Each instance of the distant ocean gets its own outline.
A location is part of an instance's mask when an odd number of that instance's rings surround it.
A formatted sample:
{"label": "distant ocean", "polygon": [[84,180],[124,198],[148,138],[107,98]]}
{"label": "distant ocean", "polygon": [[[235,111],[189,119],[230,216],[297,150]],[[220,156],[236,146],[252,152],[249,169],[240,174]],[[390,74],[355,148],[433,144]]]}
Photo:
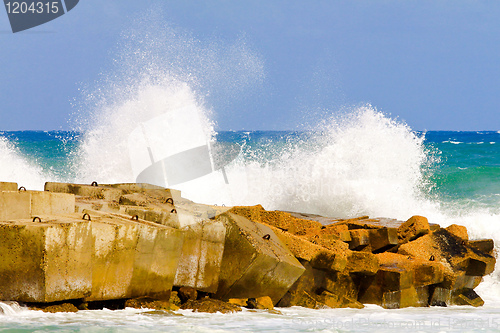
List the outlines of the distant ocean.
{"label": "distant ocean", "polygon": [[[329,122],[311,131],[213,131],[208,134],[214,145],[239,147],[239,156],[224,162],[229,184],[219,185],[230,188],[227,193],[213,186],[213,181],[201,181],[189,186],[179,185],[184,197],[200,202],[211,204],[241,205],[262,204],[265,208],[307,212],[334,217],[350,217],[363,215],[392,217],[405,220],[414,215],[425,215],[431,222],[446,226],[453,223],[467,225],[471,238],[492,238],[500,246],[500,131],[465,132],[451,131],[416,132],[367,106],[339,120]],[[183,316],[172,316],[144,310],[127,309],[120,311],[83,311],[73,314],[48,314],[0,304],[6,314],[0,315],[0,329],[12,332],[96,332],[237,332],[380,332],[408,330],[422,332],[500,332],[500,270],[498,269],[476,289],[486,302],[483,308],[458,307],[385,310],[376,306],[368,306],[363,310],[348,309],[314,310],[298,308],[281,309],[282,315],[247,311],[229,315],[212,315],[179,311]],[[0,133],[0,181],[13,181],[29,189],[42,189],[45,181],[89,183],[135,182],[130,161],[135,154],[127,149],[126,140],[129,129],[118,124],[109,127],[105,130],[98,126],[86,131],[5,131]],[[216,158],[225,159],[224,154]]]}

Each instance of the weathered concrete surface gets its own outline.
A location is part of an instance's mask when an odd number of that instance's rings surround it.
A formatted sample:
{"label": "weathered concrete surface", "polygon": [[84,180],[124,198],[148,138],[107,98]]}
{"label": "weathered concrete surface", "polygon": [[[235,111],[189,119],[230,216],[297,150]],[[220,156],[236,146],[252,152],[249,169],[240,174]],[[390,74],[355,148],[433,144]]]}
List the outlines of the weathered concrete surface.
{"label": "weathered concrete surface", "polygon": [[5,191],[0,193],[0,221],[14,220],[23,219],[29,219],[31,216],[31,194],[26,191]]}
{"label": "weathered concrete surface", "polygon": [[95,199],[105,199],[105,200],[118,202],[123,192],[121,189],[103,186],[96,186],[81,184],[60,183],[52,182],[45,182],[44,190],[49,192],[64,193],[69,193],[80,196]]}
{"label": "weathered concrete surface", "polygon": [[305,269],[273,232],[270,227],[230,213],[225,213],[217,217],[217,221],[221,221],[226,227],[226,234],[224,252],[222,260],[217,296],[222,299],[270,296],[274,304],[279,301],[296,280],[301,276]]}
{"label": "weathered concrete surface", "polygon": [[90,222],[76,218],[57,216],[58,217],[41,216],[42,222],[34,222],[30,219],[18,220],[14,223],[0,222],[0,254],[0,299],[28,302],[50,302],[71,299],[83,298],[89,295],[92,287],[92,243]]}
{"label": "weathered concrete surface", "polygon": [[74,213],[75,209],[75,197],[71,194],[53,193],[41,191],[2,191],[0,194],[0,221],[23,219],[28,219],[35,216],[44,215],[64,215]]}
{"label": "weathered concrete surface", "polygon": [[168,227],[141,220],[137,221],[124,218],[116,215],[93,211],[87,211],[92,220],[92,235],[94,242],[94,251],[92,273],[92,294],[85,299],[91,301],[138,297],[146,296],[164,299],[169,297],[181,252],[184,235],[182,231]]}
{"label": "weathered concrete surface", "polygon": [[202,222],[186,226],[182,229],[185,236],[180,259],[174,283],[175,286],[180,286],[191,287],[198,290],[211,293],[216,293],[218,286],[226,234],[226,228],[223,222],[219,221],[202,221]]}
{"label": "weathered concrete surface", "polygon": [[59,193],[55,193],[44,191],[28,191],[31,195],[31,216],[46,215],[62,215],[71,214],[75,212],[75,197],[73,194]]}
{"label": "weathered concrete surface", "polygon": [[13,182],[0,182],[0,191],[17,191],[18,189],[18,184]]}

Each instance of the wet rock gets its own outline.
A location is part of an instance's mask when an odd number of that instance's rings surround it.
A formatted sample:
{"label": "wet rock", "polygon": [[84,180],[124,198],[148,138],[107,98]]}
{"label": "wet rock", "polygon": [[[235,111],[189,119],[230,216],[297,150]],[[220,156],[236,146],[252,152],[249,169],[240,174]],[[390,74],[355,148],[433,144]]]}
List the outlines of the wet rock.
{"label": "wet rock", "polygon": [[178,296],[183,304],[189,300],[195,300],[198,298],[198,294],[197,290],[191,287],[181,287],[178,291]]}
{"label": "wet rock", "polygon": [[251,298],[247,299],[246,306],[246,307],[250,309],[271,310],[275,307],[274,306],[272,299],[268,296],[262,296],[264,297],[255,298]]}
{"label": "wet rock", "polygon": [[190,300],[185,303],[181,306],[181,309],[191,309],[195,312],[201,312],[214,313],[218,312],[225,313],[231,313],[241,311],[241,307],[237,305],[226,302],[216,299],[206,298],[198,300]]}
{"label": "wet rock", "polygon": [[463,289],[452,295],[452,304],[459,305],[468,305],[476,307],[483,306],[484,302],[478,294],[472,289]]}
{"label": "wet rock", "polygon": [[54,313],[63,312],[78,312],[78,308],[73,304],[69,303],[64,303],[60,304],[45,306],[33,307],[31,308],[37,310],[41,310],[44,312]]}
{"label": "wet rock", "polygon": [[158,300],[147,297],[139,297],[141,298],[130,299],[125,302],[125,307],[137,308],[138,309],[144,308],[158,310],[163,310],[168,311],[173,310],[177,310],[178,308],[177,306],[170,304],[170,302],[166,300]]}
{"label": "wet rock", "polygon": [[228,301],[228,303],[237,305],[241,307],[246,307],[249,299],[247,298],[230,298]]}
{"label": "wet rock", "polygon": [[177,291],[172,291],[169,300],[170,304],[174,305],[178,307],[180,307],[181,303],[181,299],[179,298],[178,293]]}

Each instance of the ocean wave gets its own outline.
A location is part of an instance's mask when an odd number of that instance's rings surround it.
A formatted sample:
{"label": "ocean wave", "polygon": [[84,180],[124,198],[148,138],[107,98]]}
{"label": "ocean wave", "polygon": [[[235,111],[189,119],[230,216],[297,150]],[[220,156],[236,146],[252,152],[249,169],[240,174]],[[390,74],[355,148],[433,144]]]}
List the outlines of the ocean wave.
{"label": "ocean wave", "polygon": [[44,179],[52,177],[40,167],[35,161],[31,161],[16,148],[15,144],[4,137],[0,137],[0,180],[8,182],[18,182],[21,187],[21,185],[29,189],[40,190],[44,188]]}

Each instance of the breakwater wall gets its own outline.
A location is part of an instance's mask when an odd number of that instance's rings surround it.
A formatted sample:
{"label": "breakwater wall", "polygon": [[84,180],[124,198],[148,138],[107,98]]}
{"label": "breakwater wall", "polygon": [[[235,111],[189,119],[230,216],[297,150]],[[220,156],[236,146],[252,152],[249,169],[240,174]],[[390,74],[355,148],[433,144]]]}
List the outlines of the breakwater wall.
{"label": "breakwater wall", "polygon": [[[211,299],[244,306],[266,301],[271,306],[302,306],[312,308],[362,307],[366,304],[377,304],[385,308],[416,306],[483,305],[483,300],[474,291],[484,275],[491,274],[495,265],[492,240],[469,240],[466,229],[456,224],[444,229],[421,216],[414,216],[405,221],[383,218],[358,217],[344,220],[308,214],[265,210],[261,206],[243,207],[222,207],[199,204],[183,198],[180,192],[147,184],[92,184],[46,183],[44,191],[29,191],[13,183],[0,183],[0,300],[47,304],[67,301],[84,303],[117,300],[144,299],[163,301],[169,309],[171,303],[181,306]],[[180,302],[174,302],[171,295],[184,294]]]}

